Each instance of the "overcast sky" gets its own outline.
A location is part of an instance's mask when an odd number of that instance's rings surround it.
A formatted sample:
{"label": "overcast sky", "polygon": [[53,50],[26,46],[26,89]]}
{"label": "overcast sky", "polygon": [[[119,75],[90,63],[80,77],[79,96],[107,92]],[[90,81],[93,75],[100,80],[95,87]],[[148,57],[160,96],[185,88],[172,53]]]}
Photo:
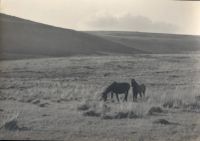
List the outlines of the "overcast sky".
{"label": "overcast sky", "polygon": [[200,2],[175,1],[171,0],[153,0],[149,1],[145,0],[1,0],[1,12],[31,20],[44,23],[61,27],[74,29],[77,30],[115,30],[138,31],[157,32],[161,32],[187,34],[196,34],[200,35]]}

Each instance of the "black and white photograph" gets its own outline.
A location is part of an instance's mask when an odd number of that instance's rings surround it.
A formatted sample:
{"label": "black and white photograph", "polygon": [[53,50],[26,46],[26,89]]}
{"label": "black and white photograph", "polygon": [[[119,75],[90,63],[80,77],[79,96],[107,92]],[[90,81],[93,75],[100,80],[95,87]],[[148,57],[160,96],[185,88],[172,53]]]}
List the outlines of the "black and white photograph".
{"label": "black and white photograph", "polygon": [[72,0],[0,0],[0,140],[52,140],[75,141],[200,141],[200,1],[196,0]]}

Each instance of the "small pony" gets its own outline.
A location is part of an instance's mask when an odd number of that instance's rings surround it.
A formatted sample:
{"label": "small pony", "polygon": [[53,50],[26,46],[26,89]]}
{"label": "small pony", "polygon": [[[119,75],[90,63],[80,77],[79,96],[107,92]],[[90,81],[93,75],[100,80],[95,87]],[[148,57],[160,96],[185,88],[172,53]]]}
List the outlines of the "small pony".
{"label": "small pony", "polygon": [[138,93],[140,96],[141,97],[145,96],[146,88],[147,87],[143,84],[139,85],[135,80],[136,79],[132,79],[131,82],[133,97],[133,101],[134,101],[137,99]]}

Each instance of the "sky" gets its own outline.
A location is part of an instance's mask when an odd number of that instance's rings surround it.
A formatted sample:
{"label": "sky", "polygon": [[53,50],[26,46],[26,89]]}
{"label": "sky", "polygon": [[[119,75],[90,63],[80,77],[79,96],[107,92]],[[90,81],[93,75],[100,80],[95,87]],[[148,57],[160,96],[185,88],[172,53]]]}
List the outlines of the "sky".
{"label": "sky", "polygon": [[162,0],[152,0],[147,2],[147,0],[1,0],[1,8],[0,6],[1,13],[5,13],[11,15],[35,21],[60,27],[73,29],[78,30],[115,30],[151,32],[176,33],[181,34],[189,34],[200,35],[200,1],[184,1]]}

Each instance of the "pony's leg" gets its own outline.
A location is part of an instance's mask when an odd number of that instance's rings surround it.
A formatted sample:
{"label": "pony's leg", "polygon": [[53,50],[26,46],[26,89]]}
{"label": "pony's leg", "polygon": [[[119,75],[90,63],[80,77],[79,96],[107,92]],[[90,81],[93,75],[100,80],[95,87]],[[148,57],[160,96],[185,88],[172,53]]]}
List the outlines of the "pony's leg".
{"label": "pony's leg", "polygon": [[126,92],[123,100],[123,103],[126,99]]}
{"label": "pony's leg", "polygon": [[124,101],[126,101],[127,103],[128,92],[125,93]]}
{"label": "pony's leg", "polygon": [[[135,93],[133,87],[132,89],[133,101],[134,103],[135,99]],[[133,85],[132,84],[132,86],[133,86]]]}
{"label": "pony's leg", "polygon": [[117,93],[116,92],[116,97],[118,102],[119,102],[119,98]]}
{"label": "pony's leg", "polygon": [[133,102],[136,101],[137,97],[135,93],[133,93]]}
{"label": "pony's leg", "polygon": [[142,96],[145,97],[145,93],[143,92],[142,91]]}
{"label": "pony's leg", "polygon": [[111,92],[111,101],[114,102],[113,96],[113,92]]}
{"label": "pony's leg", "polygon": [[140,97],[142,98],[142,92],[139,92]]}
{"label": "pony's leg", "polygon": [[137,91],[135,94],[135,101],[137,101],[138,93]]}

